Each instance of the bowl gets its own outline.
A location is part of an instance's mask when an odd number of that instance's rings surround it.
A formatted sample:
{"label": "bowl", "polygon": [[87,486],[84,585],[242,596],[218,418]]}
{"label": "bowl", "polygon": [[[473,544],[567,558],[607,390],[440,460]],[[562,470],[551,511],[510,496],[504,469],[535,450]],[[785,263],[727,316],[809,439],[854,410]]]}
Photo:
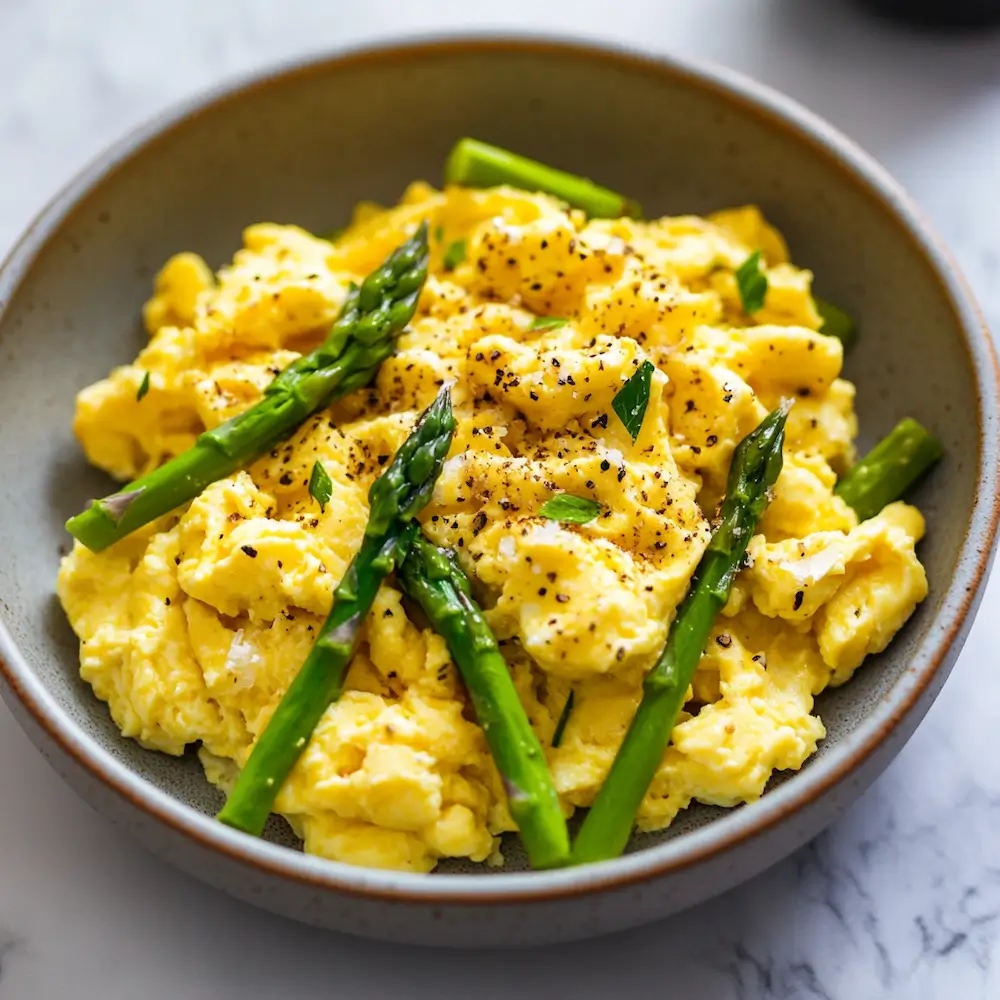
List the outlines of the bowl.
{"label": "bowl", "polygon": [[[909,200],[879,166],[831,127],[783,96],[719,68],[549,38],[435,38],[344,54],[256,76],[175,109],[122,139],[59,193],[30,227],[0,270],[0,552],[0,650],[4,698],[37,747],[88,802],[158,855],[227,892],[297,919],[362,935],[430,945],[514,945],[579,938],[646,922],[708,898],[755,874],[801,845],[839,814],[893,758],[924,715],[958,655],[985,584],[998,518],[997,367],[988,333],[947,255]],[[815,270],[818,291],[859,317],[862,334],[848,361],[867,447],[907,413],[934,429],[946,443],[947,461],[918,493],[930,529],[921,550],[931,594],[885,653],[870,660],[850,684],[818,699],[829,736],[801,772],[775,782],[760,801],[733,811],[693,806],[664,833],[634,838],[626,857],[597,865],[546,872],[527,872],[517,860],[499,873],[450,868],[430,876],[363,869],[303,855],[276,821],[259,840],[224,827],[212,818],[220,802],[192,755],[174,760],[124,740],[78,674],[78,647],[53,594],[66,517],[109,486],[102,475],[87,467],[70,431],[75,392],[134,355],[142,339],[138,316],[157,266],[176,250],[193,249],[217,266],[238,248],[242,226],[257,220],[291,221],[318,232],[340,225],[357,199],[394,200],[412,177],[438,178],[450,144],[466,133],[584,173],[640,199],[651,214],[695,212],[756,201],[789,239],[796,262]]]}

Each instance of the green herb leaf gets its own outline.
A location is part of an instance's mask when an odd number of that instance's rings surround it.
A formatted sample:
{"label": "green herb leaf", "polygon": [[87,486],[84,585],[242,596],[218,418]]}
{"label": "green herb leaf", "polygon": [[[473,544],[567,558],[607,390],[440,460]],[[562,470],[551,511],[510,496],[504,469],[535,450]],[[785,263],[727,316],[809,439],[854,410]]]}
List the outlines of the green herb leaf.
{"label": "green herb leaf", "polygon": [[853,318],[838,307],[818,297],[813,297],[816,308],[823,320],[821,332],[827,335],[833,336],[841,340],[845,347],[853,342],[855,334],[855,324]]}
{"label": "green herb leaf", "polygon": [[335,243],[347,230],[348,227],[344,226],[332,230],[322,235],[320,238],[324,239],[331,243]]}
{"label": "green herb leaf", "polygon": [[568,319],[559,317],[549,316],[536,316],[528,328],[533,331],[540,330],[552,330],[560,328],[568,324]]}
{"label": "green herb leaf", "polygon": [[317,460],[314,465],[311,473],[308,487],[310,495],[321,505],[321,512],[325,512],[325,507],[332,495],[332,480],[321,462]]}
{"label": "green herb leaf", "polygon": [[635,443],[640,432],[649,399],[652,373],[656,369],[648,360],[642,363],[639,368],[626,382],[614,397],[613,408]]}
{"label": "green herb leaf", "polygon": [[147,394],[150,388],[150,374],[147,370],[145,373],[137,393],[136,398],[137,402],[142,400]]}
{"label": "green herb leaf", "polygon": [[446,271],[453,271],[459,264],[463,262],[466,256],[466,241],[460,239],[451,243],[446,250],[443,256],[443,265]]}
{"label": "green herb leaf", "polygon": [[594,500],[580,497],[566,493],[562,493],[554,496],[545,501],[539,510],[540,515],[551,520],[559,521],[565,523],[586,524],[596,518],[601,510],[601,504]]}
{"label": "green herb leaf", "polygon": [[754,251],[739,268],[735,273],[743,308],[749,314],[757,313],[763,306],[768,288],[768,281],[766,276],[760,268],[760,251]]}
{"label": "green herb leaf", "polygon": [[553,748],[559,748],[570,716],[574,705],[574,691],[571,689],[556,725],[551,744]]}
{"label": "green herb leaf", "polygon": [[443,242],[444,238],[444,226],[439,224],[434,231],[434,236],[435,240],[439,243]]}

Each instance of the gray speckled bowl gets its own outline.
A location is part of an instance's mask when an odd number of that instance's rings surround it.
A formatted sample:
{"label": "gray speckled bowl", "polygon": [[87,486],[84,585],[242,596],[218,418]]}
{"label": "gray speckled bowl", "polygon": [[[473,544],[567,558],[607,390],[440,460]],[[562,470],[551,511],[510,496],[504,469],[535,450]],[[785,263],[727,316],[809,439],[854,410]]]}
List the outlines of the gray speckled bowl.
{"label": "gray speckled bowl", "polygon": [[[988,335],[949,259],[905,196],[876,164],[831,128],[779,94],[719,69],[546,40],[438,40],[351,54],[258,78],[182,107],[127,136],[60,193],[28,230],[0,271],[0,601],[3,695],[33,741],[85,799],[160,855],[235,895],[303,920],[368,936],[449,945],[535,943],[582,937],[651,920],[716,894],[781,858],[830,822],[885,767],[923,717],[958,654],[984,586],[998,518],[997,369]],[[650,213],[702,211],[756,201],[789,238],[796,261],[816,270],[818,290],[860,317],[863,334],[848,360],[867,446],[904,414],[913,414],[943,437],[949,457],[918,495],[930,528],[921,552],[930,577],[930,596],[886,653],[870,661],[849,685],[818,700],[829,737],[801,773],[778,783],[757,804],[731,811],[692,807],[667,833],[636,839],[628,856],[613,862],[557,872],[443,873],[423,877],[355,868],[302,855],[274,824],[267,841],[245,837],[211,819],[218,802],[193,758],[173,760],[123,740],[77,673],[77,645],[52,593],[66,517],[109,484],[86,466],[69,430],[75,391],[137,353],[140,309],[156,267],[172,252],[190,247],[217,265],[235,250],[245,223],[267,219],[327,230],[361,197],[391,201],[414,176],[436,180],[451,142],[468,133],[591,175],[639,198]]]}

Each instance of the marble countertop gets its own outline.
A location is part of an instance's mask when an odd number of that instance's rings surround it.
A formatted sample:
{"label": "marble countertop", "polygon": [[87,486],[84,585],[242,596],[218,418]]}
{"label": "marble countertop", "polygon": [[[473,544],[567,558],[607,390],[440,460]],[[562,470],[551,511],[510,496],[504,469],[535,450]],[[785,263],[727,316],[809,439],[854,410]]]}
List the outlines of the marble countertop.
{"label": "marble countertop", "polygon": [[[627,969],[629,996],[711,1000],[1000,998],[1000,788],[995,721],[1000,715],[1000,643],[989,626],[1000,612],[1000,577],[996,578],[952,678],[920,729],[883,777],[843,819],[801,851],[748,884],[679,918],[603,940],[521,953],[445,953],[369,943],[310,929],[254,910],[169,869],[109,827],[59,782],[0,704],[0,995],[3,1000],[134,1000],[356,997],[604,998],[618,994]],[[1000,37],[932,38],[878,24],[836,0],[574,0],[507,0],[489,15],[460,0],[435,0],[403,10],[396,0],[287,0],[282,5],[262,0],[106,0],[98,5],[59,0],[8,0],[0,8],[0,249],[9,245],[45,200],[108,141],[166,104],[251,68],[335,46],[419,30],[478,27],[556,29],[713,58],[775,85],[824,115],[880,158],[913,193],[952,247],[995,328],[1000,330]]]}

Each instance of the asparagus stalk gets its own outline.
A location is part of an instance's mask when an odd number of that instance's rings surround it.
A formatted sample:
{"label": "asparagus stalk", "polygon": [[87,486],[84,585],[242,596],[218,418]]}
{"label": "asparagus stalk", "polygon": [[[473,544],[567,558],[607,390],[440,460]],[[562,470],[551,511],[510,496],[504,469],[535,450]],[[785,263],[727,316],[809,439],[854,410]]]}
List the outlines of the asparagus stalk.
{"label": "asparagus stalk", "polygon": [[419,528],[414,519],[429,500],[449,448],[455,426],[449,390],[446,386],[423,414],[389,466],[373,484],[369,492],[370,512],[361,547],[335,590],[332,609],[302,667],[286,691],[259,739],[217,819],[228,825],[251,834],[260,834],[282,785],[304,749],[326,708],[339,697],[362,625],[383,579],[400,563]]}
{"label": "asparagus stalk", "polygon": [[886,505],[903,497],[908,491],[943,455],[943,446],[922,425],[912,418],[905,418],[838,482],[834,492],[855,510],[862,521],[874,516]]}
{"label": "asparagus stalk", "polygon": [[413,542],[397,577],[405,592],[420,605],[433,627],[446,641],[463,678],[506,791],[511,814],[518,825],[533,868],[551,868],[568,862],[569,844],[567,828],[540,743],[531,726],[497,642],[471,594],[468,579],[451,555],[419,536]]}
{"label": "asparagus stalk", "polygon": [[453,148],[446,162],[444,175],[446,183],[479,188],[507,185],[530,191],[542,191],[553,195],[593,217],[617,218],[623,215],[641,219],[642,211],[638,202],[596,184],[587,179],[556,169],[503,149],[469,138],[462,138]]}
{"label": "asparagus stalk", "polygon": [[371,380],[382,361],[392,353],[396,337],[412,317],[428,270],[427,226],[422,224],[413,237],[399,247],[352,292],[323,345],[287,366],[268,386],[260,403],[200,436],[192,448],[67,521],[67,531],[93,551],[99,551],[160,516],[194,498],[210,484],[253,462],[294,431],[309,415]]}
{"label": "asparagus stalk", "polygon": [[720,521],[694,575],[688,593],[678,608],[661,656],[644,680],[642,699],[609,773],[580,830],[573,849],[573,863],[585,863],[617,857],[624,849],[632,831],[635,815],[668,746],[671,734],[716,616],[727,601],[735,577],[744,560],[747,545],[768,502],[770,489],[780,474],[787,406],[783,404],[740,442],[733,455]]}

